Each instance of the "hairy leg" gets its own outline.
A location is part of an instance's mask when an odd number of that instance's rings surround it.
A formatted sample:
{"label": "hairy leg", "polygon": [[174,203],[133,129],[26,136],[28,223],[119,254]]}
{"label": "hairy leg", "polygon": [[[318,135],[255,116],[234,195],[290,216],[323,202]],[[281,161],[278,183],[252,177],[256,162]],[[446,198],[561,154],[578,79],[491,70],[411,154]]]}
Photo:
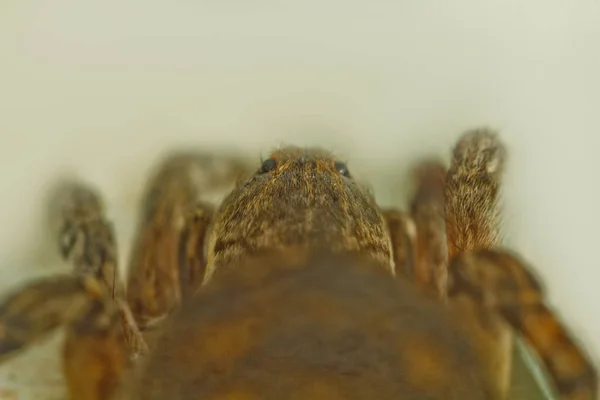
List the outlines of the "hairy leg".
{"label": "hairy leg", "polygon": [[[63,183],[56,188],[50,207],[50,214],[57,236],[60,253],[64,259],[72,265],[74,273],[79,276],[92,276],[100,280],[112,296],[121,321],[121,325],[132,359],[148,350],[145,342],[133,318],[126,302],[123,282],[119,276],[117,262],[117,249],[113,226],[105,215],[104,205],[99,193],[92,188],[80,182],[72,181]],[[67,347],[69,347],[69,337],[67,337]]]}
{"label": "hairy leg", "polygon": [[414,242],[416,234],[416,228],[414,222],[409,215],[394,209],[383,210],[383,214],[390,234],[391,241],[393,248],[394,269],[395,275],[404,276],[411,280],[414,279],[415,272],[414,271]]}
{"label": "hairy leg", "polygon": [[104,205],[100,195],[97,191],[83,183],[76,181],[65,181],[55,188],[50,206],[50,216],[55,233],[59,251],[64,260],[70,263],[76,275],[92,275],[103,281],[114,297],[121,297],[124,293],[123,285],[118,276],[117,265],[117,252],[113,226],[106,218]]}
{"label": "hairy leg", "polygon": [[[505,157],[505,150],[494,133],[482,129],[466,132],[455,146],[450,167],[447,173],[443,164],[436,160],[426,160],[418,164],[412,172],[415,189],[410,202],[410,217],[394,211],[385,212],[393,243],[399,242],[400,246],[395,244],[395,256],[398,260],[397,264],[405,266],[406,274],[412,278],[420,287],[442,299],[446,297],[448,259],[459,253],[479,248],[488,248],[498,246],[500,237],[500,217],[497,204],[500,184],[500,179]],[[412,247],[403,244],[411,239],[414,243]]]}
{"label": "hairy leg", "polygon": [[179,250],[179,273],[182,298],[184,302],[190,299],[201,285],[205,274],[207,261],[205,248],[208,230],[215,209],[208,203],[200,202],[191,214],[186,219],[185,227],[182,232]]}
{"label": "hairy leg", "polygon": [[578,346],[567,330],[544,302],[544,295],[540,285],[521,260],[507,252],[488,250],[477,250],[472,252],[459,255],[450,264],[449,272],[451,277],[449,290],[452,295],[468,295],[485,308],[487,312],[499,314],[511,327],[517,331],[534,350],[550,375],[560,400],[596,400],[598,395],[598,376],[595,368],[582,348]]}
{"label": "hairy leg", "polygon": [[[467,132],[460,138],[453,150],[451,164],[446,177],[445,195],[446,201],[446,229],[448,244],[449,257],[476,249],[484,249],[498,246],[500,239],[500,216],[498,205],[501,177],[506,155],[505,149],[494,132],[483,129],[476,129]],[[472,332],[477,337],[481,353],[488,354],[488,371],[498,385],[497,391],[505,396],[509,389],[514,341],[510,328],[500,317],[482,312],[478,303],[468,296],[451,296],[452,306],[458,309],[469,320]]]}
{"label": "hairy leg", "polygon": [[129,363],[128,352],[120,326],[119,312],[102,282],[92,276],[83,276],[63,275],[32,282],[10,296],[0,306],[0,361],[17,354],[62,325],[67,325],[67,341],[65,348],[63,365],[71,400],[108,400],[118,387]]}
{"label": "hairy leg", "polygon": [[448,252],[446,234],[445,216],[444,181],[445,169],[441,162],[430,160],[419,163],[413,170],[414,190],[410,205],[410,214],[405,214],[396,210],[384,210],[384,214],[392,242],[396,273],[405,276],[412,281],[425,292],[435,297],[442,299],[446,299]]}
{"label": "hairy leg", "polygon": [[[72,181],[63,183],[56,188],[50,207],[50,216],[56,232],[60,253],[65,260],[72,264],[75,275],[82,276],[93,276],[103,283],[114,300],[116,309],[121,320],[121,325],[132,359],[147,351],[147,346],[132,316],[124,297],[124,290],[123,283],[118,274],[116,241],[112,224],[106,219],[104,205],[99,193],[92,188],[80,182]],[[72,336],[68,336],[66,347],[72,347],[69,343]]]}
{"label": "hairy leg", "polygon": [[451,258],[458,253],[480,248],[490,248],[498,245],[500,238],[500,215],[498,205],[500,184],[507,151],[494,133],[485,129],[477,129],[465,133],[455,146],[450,167],[446,177],[446,222],[449,254]]}
{"label": "hairy leg", "polygon": [[235,158],[215,157],[200,153],[188,152],[177,152],[169,155],[162,161],[150,179],[143,201],[137,238],[134,245],[130,262],[127,289],[127,299],[135,318],[142,330],[148,329],[167,316],[172,309],[180,304],[182,295],[180,271],[178,264],[181,245],[180,237],[184,228],[186,218],[206,192],[221,188],[230,187],[240,174],[246,172],[244,163]]}
{"label": "hairy leg", "polygon": [[447,270],[448,254],[446,232],[444,202],[444,179],[445,169],[443,165],[436,161],[424,161],[416,166],[413,172],[413,178],[415,182],[415,190],[411,203],[411,214],[416,226],[415,253],[415,282],[427,292],[441,299],[445,300],[447,296]]}

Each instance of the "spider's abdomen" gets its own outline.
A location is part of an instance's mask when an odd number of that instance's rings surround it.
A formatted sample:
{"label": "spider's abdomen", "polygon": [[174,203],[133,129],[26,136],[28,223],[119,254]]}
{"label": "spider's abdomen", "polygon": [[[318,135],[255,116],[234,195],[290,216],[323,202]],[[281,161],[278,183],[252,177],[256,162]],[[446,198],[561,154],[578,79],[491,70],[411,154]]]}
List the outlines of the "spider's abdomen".
{"label": "spider's abdomen", "polygon": [[300,252],[257,259],[238,268],[216,272],[211,284],[204,287],[192,303],[178,314],[159,343],[140,384],[137,398],[150,400],[170,398],[185,399],[410,399],[490,399],[487,382],[481,371],[481,360],[451,313],[436,301],[425,298],[406,281],[393,278],[384,268],[373,268],[356,258],[310,257]]}

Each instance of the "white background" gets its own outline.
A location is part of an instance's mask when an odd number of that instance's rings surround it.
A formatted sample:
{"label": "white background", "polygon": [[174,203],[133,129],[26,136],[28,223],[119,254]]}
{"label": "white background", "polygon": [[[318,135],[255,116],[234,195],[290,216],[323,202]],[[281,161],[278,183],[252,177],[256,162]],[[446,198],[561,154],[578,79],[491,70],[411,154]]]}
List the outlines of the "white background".
{"label": "white background", "polygon": [[[107,0],[95,2],[76,0],[2,0],[0,6],[0,288],[3,292],[31,275],[53,272],[54,261],[43,244],[44,197],[49,187],[62,174],[75,172],[103,188],[125,244],[131,233],[134,209],[146,171],[160,153],[176,145],[195,144],[209,149],[236,147],[257,158],[280,143],[315,144],[338,150],[348,159],[351,170],[371,181],[381,202],[403,204],[400,195],[410,161],[431,154],[446,156],[455,139],[464,129],[485,124],[499,129],[511,152],[505,187],[506,230],[509,244],[532,262],[546,283],[551,301],[594,354],[600,360],[599,238],[600,168],[600,3],[593,0],[404,1],[280,0]],[[33,388],[59,382],[56,360],[40,364],[31,353],[1,371],[7,389],[21,382],[38,382]]]}

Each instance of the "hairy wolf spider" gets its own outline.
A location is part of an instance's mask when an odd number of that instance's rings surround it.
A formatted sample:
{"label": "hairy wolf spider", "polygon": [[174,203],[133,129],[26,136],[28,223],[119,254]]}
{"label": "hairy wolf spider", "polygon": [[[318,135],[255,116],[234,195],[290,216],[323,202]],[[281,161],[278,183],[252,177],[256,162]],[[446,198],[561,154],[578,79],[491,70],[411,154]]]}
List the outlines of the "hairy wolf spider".
{"label": "hairy wolf spider", "polygon": [[[597,395],[597,374],[593,365],[545,303],[541,287],[518,256],[499,249],[498,194],[506,151],[494,133],[484,129],[467,132],[457,143],[448,171],[438,161],[424,161],[413,170],[415,187],[409,213],[379,209],[370,193],[352,177],[346,165],[320,149],[283,148],[270,155],[255,172],[247,173],[244,162],[222,161],[191,153],[175,154],[165,160],[149,183],[125,289],[117,275],[114,237],[98,194],[82,183],[65,184],[55,202],[60,252],[73,266],[75,274],[42,279],[29,284],[6,299],[0,307],[0,357],[10,357],[63,324],[68,328],[64,352],[64,371],[71,399],[204,399],[504,399],[508,393],[513,334],[519,334],[538,356],[549,375],[558,398],[565,400],[595,400]],[[202,188],[229,182],[241,175],[235,187],[217,209],[198,201]]]}

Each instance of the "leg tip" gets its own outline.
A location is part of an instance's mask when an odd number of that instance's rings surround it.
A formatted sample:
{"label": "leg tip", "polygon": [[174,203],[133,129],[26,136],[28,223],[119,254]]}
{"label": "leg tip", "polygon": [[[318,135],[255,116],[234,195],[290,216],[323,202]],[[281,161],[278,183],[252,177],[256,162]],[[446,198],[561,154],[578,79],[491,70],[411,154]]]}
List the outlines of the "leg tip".
{"label": "leg tip", "polygon": [[488,128],[478,128],[465,132],[455,146],[453,153],[452,168],[462,168],[469,171],[483,172],[488,174],[495,175],[501,172],[504,166],[506,157],[506,151],[505,147],[499,138],[496,132]]}

